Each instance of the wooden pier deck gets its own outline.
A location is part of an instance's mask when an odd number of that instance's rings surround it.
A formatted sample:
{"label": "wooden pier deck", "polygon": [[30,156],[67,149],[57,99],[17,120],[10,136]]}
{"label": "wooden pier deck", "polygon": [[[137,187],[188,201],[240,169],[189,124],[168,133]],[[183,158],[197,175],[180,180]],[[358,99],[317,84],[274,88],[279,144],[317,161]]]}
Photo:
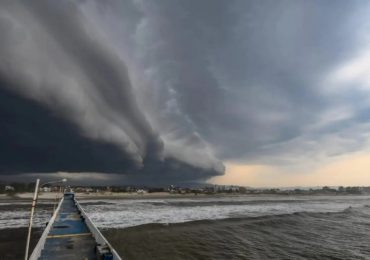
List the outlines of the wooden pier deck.
{"label": "wooden pier deck", "polygon": [[97,259],[95,251],[96,242],[87,226],[83,217],[74,202],[72,195],[64,197],[60,210],[50,231],[46,239],[44,248],[41,252],[40,260],[43,259],[74,259],[93,260]]}
{"label": "wooden pier deck", "polygon": [[58,209],[52,218],[39,242],[29,260],[73,259],[84,260],[122,260],[87,216],[74,198],[74,193],[69,194],[65,194],[63,199],[58,207]]}

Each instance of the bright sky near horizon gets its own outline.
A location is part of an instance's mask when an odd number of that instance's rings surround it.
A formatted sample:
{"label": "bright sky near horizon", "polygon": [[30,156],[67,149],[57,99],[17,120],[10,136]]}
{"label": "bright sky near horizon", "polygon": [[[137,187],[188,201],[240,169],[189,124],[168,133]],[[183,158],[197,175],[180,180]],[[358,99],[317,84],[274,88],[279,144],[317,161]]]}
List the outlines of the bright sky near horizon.
{"label": "bright sky near horizon", "polygon": [[314,168],[304,169],[284,169],[263,165],[254,165],[230,163],[226,163],[226,168],[225,175],[212,178],[209,182],[214,184],[233,185],[237,184],[242,186],[259,187],[292,187],[337,186],[370,186],[370,154],[352,154],[337,158],[332,161]]}
{"label": "bright sky near horizon", "polygon": [[0,3],[0,115],[0,181],[32,179],[36,176],[51,178],[64,175],[75,181],[97,183],[160,185],[206,182],[252,186],[261,186],[370,185],[370,81],[370,2],[363,0],[347,1],[315,0],[311,1],[297,0],[230,0],[165,0],[59,1],[43,0],[29,1],[5,0]]}

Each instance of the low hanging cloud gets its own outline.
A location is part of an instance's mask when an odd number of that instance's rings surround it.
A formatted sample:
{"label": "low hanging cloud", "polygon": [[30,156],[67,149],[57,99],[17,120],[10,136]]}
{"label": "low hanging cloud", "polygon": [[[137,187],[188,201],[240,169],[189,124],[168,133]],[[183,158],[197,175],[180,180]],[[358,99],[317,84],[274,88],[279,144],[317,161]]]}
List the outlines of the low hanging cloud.
{"label": "low hanging cloud", "polygon": [[[19,8],[19,16],[3,17],[7,22],[13,24],[5,34],[9,45],[2,48],[5,61],[2,71],[3,77],[14,83],[12,87],[16,89],[19,93],[44,104],[80,126],[84,134],[88,137],[118,144],[136,160],[141,163],[148,149],[152,149],[159,153],[162,148],[160,141],[149,125],[136,103],[126,68],[116,55],[109,50],[84,27],[83,20],[76,6],[67,2],[63,4],[53,4],[47,1],[38,1],[32,4],[9,4],[14,8]],[[17,44],[12,41],[18,34],[23,40]]]}
{"label": "low hanging cloud", "polygon": [[163,182],[175,180],[181,181],[203,179],[223,171],[222,164],[214,159],[219,165],[217,169],[200,165],[180,156],[173,157],[170,152],[165,152],[164,143],[159,135],[152,127],[137,102],[126,66],[123,61],[88,22],[77,4],[71,1],[56,3],[49,1],[39,1],[32,3],[5,1],[2,5],[0,16],[2,37],[0,41],[2,61],[0,67],[2,110],[7,115],[2,121],[3,130],[2,141],[3,153],[1,171],[5,173],[16,172],[89,171],[131,174],[145,183],[145,179],[163,178]]}
{"label": "low hanging cloud", "polygon": [[204,180],[224,172],[223,161],[280,168],[279,172],[300,169],[312,169],[336,156],[369,150],[370,118],[368,64],[367,60],[370,46],[368,13],[370,6],[365,0],[354,3],[322,1],[232,1],[214,0],[210,1],[182,0],[69,1],[57,2],[43,0],[30,2],[9,0],[1,2],[0,17],[0,56],[0,90],[1,106],[4,116],[0,122],[3,130],[0,136],[3,149],[1,173],[48,172],[68,171],[72,172],[117,173],[125,182],[156,183],[186,182]]}
{"label": "low hanging cloud", "polygon": [[[138,97],[151,113],[151,119],[164,138],[172,143],[175,151],[179,150],[184,154],[182,142],[194,140],[201,145],[203,141],[212,154],[225,161],[255,164],[267,164],[278,167],[293,165],[310,169],[313,164],[318,165],[336,155],[362,150],[369,146],[367,138],[368,92],[355,90],[349,85],[350,90],[327,93],[325,84],[328,76],[339,67],[350,62],[367,48],[369,21],[366,14],[370,6],[361,0],[357,4],[343,2],[295,1],[214,1],[210,2],[161,0],[157,1],[135,1],[136,18],[129,18],[136,23],[129,29],[113,30],[131,40],[124,42],[129,51],[121,53],[135,61],[131,68],[140,74],[132,79],[145,90],[139,88]],[[109,8],[95,7],[98,11],[95,16],[117,17],[116,12]],[[105,26],[108,36],[111,31]],[[117,12],[131,7],[125,6]]]}

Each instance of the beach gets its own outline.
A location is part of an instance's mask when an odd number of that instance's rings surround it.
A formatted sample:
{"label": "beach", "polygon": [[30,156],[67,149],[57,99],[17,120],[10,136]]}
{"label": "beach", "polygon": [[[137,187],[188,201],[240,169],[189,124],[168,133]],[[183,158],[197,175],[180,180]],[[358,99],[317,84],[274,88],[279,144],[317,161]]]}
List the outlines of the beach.
{"label": "beach", "polygon": [[[140,193],[134,192],[128,193],[130,192],[104,192],[84,193],[80,193],[76,192],[75,195],[77,199],[129,199],[152,198],[175,198],[190,197],[194,197],[211,196],[206,194],[200,194],[188,193],[184,194],[164,192]],[[3,194],[0,195],[0,202],[2,198],[4,200],[11,199],[17,199],[32,200],[34,193],[26,192],[24,193],[18,193],[10,197]],[[53,200],[56,198],[60,198],[61,194],[52,192],[40,192],[38,196],[38,200]],[[210,195],[213,196],[226,196],[228,195],[223,194],[221,195]],[[238,196],[232,194],[228,196],[231,196]]]}

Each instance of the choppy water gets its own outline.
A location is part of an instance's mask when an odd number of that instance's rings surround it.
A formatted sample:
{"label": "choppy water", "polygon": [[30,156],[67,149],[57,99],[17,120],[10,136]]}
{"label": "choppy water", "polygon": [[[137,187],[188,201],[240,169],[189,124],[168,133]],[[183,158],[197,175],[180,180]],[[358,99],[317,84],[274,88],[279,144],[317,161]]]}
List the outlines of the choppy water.
{"label": "choppy water", "polygon": [[246,259],[363,259],[370,259],[370,208],[348,208],[342,211],[329,213],[307,212],[289,214],[217,220],[206,220],[167,225],[157,224],[151,224],[124,229],[106,230],[105,234],[119,253],[129,259]]}
{"label": "choppy water", "polygon": [[198,220],[252,217],[287,214],[298,212],[339,212],[351,207],[360,208],[366,205],[370,205],[370,196],[303,196],[291,197],[257,196],[238,196],[236,197],[216,197],[159,199],[127,200],[81,201],[82,204],[89,215],[99,227],[103,228],[118,227],[122,228],[127,227],[151,223],[178,223]]}
{"label": "choppy water", "polygon": [[[27,227],[29,221],[31,205],[31,201],[15,200],[8,200],[10,201],[0,200],[0,230],[3,229],[16,228],[23,227]],[[49,220],[52,214],[54,202],[38,202],[37,209],[35,213],[34,223],[35,227],[44,227]]]}
{"label": "choppy water", "polygon": [[[294,197],[282,196],[241,196],[239,197],[208,197],[153,199],[98,200],[80,201],[87,213],[104,232],[116,249],[127,259],[370,259],[370,196],[298,196]],[[3,202],[0,206],[0,229],[27,226],[28,209],[22,204],[18,205],[13,202],[9,205]],[[46,208],[39,210],[36,221],[39,225],[44,225],[51,215]]]}

